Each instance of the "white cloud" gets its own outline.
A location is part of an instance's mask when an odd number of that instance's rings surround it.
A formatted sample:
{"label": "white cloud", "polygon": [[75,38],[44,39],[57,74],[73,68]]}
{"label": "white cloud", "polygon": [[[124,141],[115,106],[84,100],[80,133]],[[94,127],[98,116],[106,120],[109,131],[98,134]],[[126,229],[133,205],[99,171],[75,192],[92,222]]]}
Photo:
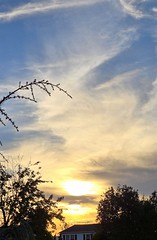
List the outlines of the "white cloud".
{"label": "white cloud", "polygon": [[136,6],[137,2],[136,0],[120,0],[120,2],[125,12],[132,16],[136,18],[140,18],[144,17],[144,13],[140,10],[138,10]]}
{"label": "white cloud", "polygon": [[[103,20],[98,15],[96,19],[94,14],[90,14],[79,19],[74,19],[75,16],[70,17],[69,23],[72,30],[68,34],[64,33],[64,28],[67,27],[63,25],[62,35],[57,41],[54,35],[53,39],[53,43],[46,35],[43,41],[44,48],[41,50],[45,56],[42,60],[38,62],[33,59],[29,59],[27,69],[37,71],[35,75],[39,74],[41,77],[41,75],[56,82],[57,81],[61,82],[75,88],[82,86],[83,87],[87,79],[87,75],[102,64],[113,58],[119,54],[127,48],[129,48],[134,40],[137,39],[138,35],[136,27],[131,27],[127,28],[122,25],[120,26],[112,22],[112,15],[106,24],[105,14]],[[103,30],[105,32],[106,38],[104,39],[101,34]],[[90,25],[87,19],[88,17],[90,20]],[[68,22],[68,18],[66,18],[66,22]],[[105,12],[105,6],[104,9]]]}
{"label": "white cloud", "polygon": [[[28,137],[29,141],[22,145],[17,144],[18,152],[22,153],[28,160],[30,156],[34,159],[41,160],[46,176],[52,177],[52,170],[55,165],[55,171],[52,178],[60,181],[73,175],[78,176],[83,166],[87,166],[91,159],[118,159],[132,164],[143,165],[140,160],[141,154],[145,155],[154,151],[156,146],[157,138],[155,133],[156,125],[156,121],[151,118],[155,108],[157,99],[156,91],[156,87],[151,91],[149,100],[142,109],[139,100],[142,89],[141,86],[145,81],[139,81],[143,67],[135,69],[133,64],[131,70],[121,69],[126,67],[124,61],[131,56],[126,56],[126,51],[139,36],[138,27],[128,25],[123,19],[124,15],[115,13],[115,6],[111,6],[106,3],[103,8],[99,9],[99,16],[93,7],[91,11],[79,11],[78,15],[72,11],[69,11],[64,22],[64,16],[62,15],[61,23],[62,29],[58,23],[60,15],[57,22],[53,23],[58,31],[51,35],[49,29],[45,34],[41,33],[43,28],[35,29],[38,33],[42,42],[42,47],[40,48],[41,58],[36,54],[36,60],[33,54],[27,51],[29,57],[26,65],[26,70],[31,72],[37,78],[42,77],[57,82],[61,82],[62,87],[66,89],[73,97],[72,100],[60,92],[55,91],[53,96],[50,99],[41,92],[37,92],[39,102],[35,113],[38,117],[37,121],[32,123],[30,127],[39,131],[43,130],[51,132],[65,140],[64,144],[60,144],[62,148],[55,148],[52,140],[43,134],[41,138],[35,140]],[[81,6],[98,2],[93,0],[85,1],[73,1],[68,0],[63,2],[56,1],[24,5],[7,14],[1,15],[0,19],[7,20],[22,16],[29,14],[34,14],[55,9]],[[102,70],[100,84],[93,72],[106,65],[108,61],[113,59],[113,65],[109,67],[115,70],[117,65],[119,68],[115,75],[108,80],[106,76],[106,72]],[[128,1],[120,0],[126,12],[137,18],[142,17],[142,12],[136,8],[135,1]],[[116,66],[114,58],[118,55],[122,55],[124,50],[124,55],[123,62],[121,65],[121,58]],[[90,89],[92,80],[96,81],[98,87]],[[26,127],[28,123],[23,123],[22,128]]]}
{"label": "white cloud", "polygon": [[104,83],[98,86],[96,89],[99,90],[110,88],[117,86],[123,83],[124,82],[130,81],[131,80],[136,77],[137,77],[138,73],[142,70],[138,69],[136,69],[134,70],[129,72],[125,72],[120,75],[118,75],[113,78],[109,81],[107,81]]}
{"label": "white cloud", "polygon": [[152,10],[153,12],[157,13],[157,8],[154,7]]}
{"label": "white cloud", "polygon": [[128,14],[137,19],[145,18],[149,18],[150,19],[155,17],[156,18],[155,14],[156,12],[156,4],[154,0],[119,0],[120,3],[122,7],[124,12]]}
{"label": "white cloud", "polygon": [[66,0],[62,1],[58,0],[54,1],[53,0],[51,1],[47,1],[35,3],[28,3],[15,8],[7,12],[1,12],[0,15],[0,20],[7,21],[20,17],[39,13],[43,13],[49,11],[60,9],[78,7],[92,5],[101,2],[103,2],[103,0],[78,0],[80,1],[74,0]]}
{"label": "white cloud", "polygon": [[[85,15],[78,19],[73,15],[67,16],[65,21],[69,23],[68,27],[73,30],[68,32],[68,35],[64,33],[64,24],[61,37],[57,41],[53,35],[53,41],[46,36],[44,40],[45,45],[43,50],[45,54],[45,58],[41,62],[29,61],[32,70],[45,76],[46,78],[56,82],[61,82],[63,87],[73,96],[73,100],[69,100],[62,94],[56,94],[52,101],[45,97],[41,100],[38,108],[39,124],[40,127],[47,123],[58,134],[63,136],[66,140],[65,149],[64,153],[61,153],[60,159],[65,159],[65,155],[68,155],[66,162],[71,162],[73,158],[73,163],[79,159],[88,158],[92,155],[104,152],[104,143],[108,137],[114,141],[112,135],[114,133],[109,133],[110,123],[116,129],[118,124],[121,122],[126,113],[131,115],[136,103],[133,94],[131,100],[127,93],[121,93],[119,103],[114,95],[114,91],[104,95],[111,101],[107,103],[106,99],[97,90],[93,92],[94,98],[90,91],[90,80],[88,89],[87,85],[87,75],[102,64],[113,58],[131,45],[137,35],[136,28],[127,28],[122,25],[116,24],[113,20],[112,8],[108,9],[107,14],[107,21],[105,5],[103,10],[104,14],[102,19],[102,15],[96,16],[94,11],[85,17]],[[134,77],[137,72],[133,72],[119,77],[119,82],[123,81],[125,77]],[[117,115],[121,113],[120,118],[116,123],[110,114]],[[121,107],[123,104],[123,96],[126,97],[125,102],[128,103],[127,107],[121,111]],[[113,147],[111,143],[107,143],[109,150]],[[105,40],[100,33],[105,32],[106,36]],[[105,119],[106,129],[104,129],[103,120]],[[99,140],[95,145],[95,139]],[[110,82],[117,81],[118,78]],[[130,105],[130,111],[127,110]],[[46,114],[43,114],[43,108]],[[113,103],[117,103],[115,107]],[[120,15],[117,22],[121,17]],[[103,134],[100,136],[101,131]],[[106,107],[108,110],[106,113]]]}
{"label": "white cloud", "polygon": [[[157,97],[157,78],[152,84],[152,89],[148,94],[148,100],[144,106],[143,105],[142,111],[145,116],[147,116],[147,120],[149,117],[149,119],[151,118],[156,119],[157,115],[156,107]],[[156,125],[156,120],[155,123]]]}

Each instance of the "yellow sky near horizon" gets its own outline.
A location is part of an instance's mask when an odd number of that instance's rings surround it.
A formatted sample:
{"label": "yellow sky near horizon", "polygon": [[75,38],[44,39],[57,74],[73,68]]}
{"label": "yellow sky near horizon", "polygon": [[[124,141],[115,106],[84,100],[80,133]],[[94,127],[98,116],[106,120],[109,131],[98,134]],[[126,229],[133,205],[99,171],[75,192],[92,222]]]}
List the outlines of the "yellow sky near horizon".
{"label": "yellow sky near horizon", "polygon": [[18,134],[8,123],[6,127],[1,126],[0,132],[3,145],[1,149],[4,154],[15,161],[20,158],[23,165],[33,162],[40,161],[42,177],[54,183],[41,186],[47,194],[53,194],[54,198],[64,196],[61,206],[63,206],[65,215],[69,224],[95,221],[97,207],[101,194],[111,186],[127,184],[139,190],[140,194],[148,195],[156,189],[157,175],[157,91],[157,36],[156,23],[157,19],[156,4],[153,0],[146,1],[110,0],[35,0],[11,1],[3,1],[0,13],[0,33],[1,37],[0,54],[0,72],[1,76],[0,89],[1,98],[7,93],[18,86],[22,82],[45,79],[55,84],[60,83],[62,88],[71,95],[72,99],[62,92],[55,89],[50,97],[38,87],[33,90],[37,100],[37,104],[31,102],[14,100],[3,106],[19,127]]}

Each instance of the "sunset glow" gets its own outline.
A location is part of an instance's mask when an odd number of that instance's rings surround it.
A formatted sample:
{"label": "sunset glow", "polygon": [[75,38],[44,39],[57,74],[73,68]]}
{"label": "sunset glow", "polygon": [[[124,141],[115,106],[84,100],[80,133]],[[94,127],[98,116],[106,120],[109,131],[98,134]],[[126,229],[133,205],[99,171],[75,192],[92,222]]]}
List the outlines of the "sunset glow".
{"label": "sunset glow", "polygon": [[79,206],[81,205],[75,204],[71,204],[73,205],[69,205],[69,209],[65,210],[65,214],[68,214],[70,217],[71,213],[73,215],[79,215],[77,216],[84,214],[85,214],[90,210],[87,208]]}
{"label": "sunset glow", "polygon": [[75,180],[70,180],[66,181],[63,185],[66,191],[71,195],[75,196],[79,196],[91,194],[93,193],[94,187],[92,184],[93,183],[83,181]]}
{"label": "sunset glow", "polygon": [[[90,221],[95,221],[96,209],[101,196],[109,187],[126,184],[138,189],[141,195],[147,196],[156,189],[157,183],[157,69],[157,1],[153,0],[25,0],[0,0],[0,34],[1,38],[0,53],[0,94],[1,99],[20,85],[30,81],[44,79],[62,87],[66,92],[56,89],[35,88],[33,93],[38,103],[27,101],[30,96],[26,90],[19,93],[27,95],[28,99],[10,98],[7,104],[3,106],[19,129],[18,133],[6,118],[6,127],[1,122],[0,137],[0,151],[14,161],[18,162],[19,156],[23,156],[20,164],[27,165],[29,161],[34,162],[40,161],[42,178],[53,182],[41,184],[46,196],[53,194],[55,199],[64,196],[60,204],[65,210],[65,214],[69,222]],[[69,93],[73,98],[68,97],[65,92]],[[5,119],[5,115],[0,117],[1,120]]]}

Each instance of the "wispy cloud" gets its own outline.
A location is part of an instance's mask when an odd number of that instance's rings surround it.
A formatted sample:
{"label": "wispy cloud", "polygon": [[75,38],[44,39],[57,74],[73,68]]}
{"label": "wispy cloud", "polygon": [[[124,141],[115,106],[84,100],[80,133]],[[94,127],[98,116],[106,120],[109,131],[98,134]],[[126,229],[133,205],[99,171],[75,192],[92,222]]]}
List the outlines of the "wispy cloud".
{"label": "wispy cloud", "polygon": [[157,8],[154,7],[152,10],[153,12],[157,13]]}
{"label": "wispy cloud", "polygon": [[137,9],[136,5],[137,1],[135,0],[120,0],[120,2],[123,7],[124,11],[133,16],[133,17],[140,18],[144,17],[144,15],[142,11]]}
{"label": "wispy cloud", "polygon": [[13,9],[7,12],[1,12],[0,15],[0,20],[7,21],[20,17],[39,13],[43,13],[49,11],[60,9],[68,8],[72,8],[91,5],[98,3],[103,2],[103,0],[78,0],[80,1],[74,0],[66,0],[62,1],[58,0],[51,0],[53,1],[48,1],[33,3],[35,2],[31,3],[31,2],[20,6]]}
{"label": "wispy cloud", "polygon": [[[149,194],[155,190],[156,190],[156,185],[155,183],[157,179],[156,174],[157,170],[157,166],[155,165],[151,165],[149,156],[147,154],[147,163],[145,160],[145,165],[134,164],[127,162],[121,160],[117,158],[107,157],[103,159],[97,161],[99,162],[97,162],[90,164],[88,170],[82,170],[82,175],[84,175],[88,176],[92,179],[98,180],[99,184],[102,184],[102,179],[104,179],[109,185],[113,185],[116,186],[117,184],[121,184],[121,185],[125,183],[134,186],[141,185],[143,186],[139,189],[141,193]],[[151,157],[152,159],[156,158],[156,152],[154,152]]]}
{"label": "wispy cloud", "polygon": [[8,151],[12,150],[18,146],[20,147],[22,145],[26,142],[30,143],[34,142],[34,145],[40,138],[40,140],[42,143],[41,145],[43,146],[44,145],[45,150],[51,149],[52,147],[56,149],[56,145],[61,150],[60,146],[64,145],[65,141],[61,136],[58,136],[55,134],[50,130],[33,130],[35,129],[29,130],[23,130],[18,133],[9,128],[7,129],[3,129],[5,128],[1,129],[1,136],[3,140],[3,145],[2,150],[6,150]]}
{"label": "wispy cloud", "polygon": [[[156,160],[157,128],[157,117],[156,104],[157,100],[156,61],[156,23],[153,18],[143,19],[147,16],[151,16],[152,10],[156,16],[156,7],[152,0],[74,0],[60,0],[48,1],[34,1],[17,7],[7,12],[1,12],[0,21],[7,21],[30,15],[37,16],[20,28],[21,36],[31,36],[31,38],[26,38],[27,44],[19,38],[15,39],[19,45],[23,42],[22,49],[26,55],[24,59],[17,59],[13,51],[13,58],[22,63],[14,74],[10,74],[7,67],[6,72],[9,80],[8,91],[13,88],[14,83],[22,79],[31,80],[32,76],[38,79],[44,78],[61,84],[74,98],[70,99],[60,92],[55,91],[51,99],[41,91],[35,90],[38,100],[38,104],[31,107],[23,104],[10,105],[9,112],[13,115],[21,131],[19,134],[15,132],[2,131],[1,135],[6,144],[11,153],[21,153],[27,160],[31,158],[41,161],[43,169],[43,178],[53,180],[58,189],[54,188],[54,193],[61,194],[61,183],[70,178],[80,179],[95,182],[99,193],[111,184],[125,183],[132,184],[141,190],[142,188],[147,191],[155,187],[157,166]],[[95,204],[95,196],[77,198],[68,196],[65,191],[66,201],[72,205]],[[16,34],[15,28],[22,22],[18,21],[14,24],[4,23],[6,36],[11,27],[13,27],[12,34]],[[6,90],[5,82],[0,90],[2,95]],[[53,14],[45,14],[54,10]],[[21,74],[17,75],[20,70]]]}
{"label": "wispy cloud", "polygon": [[127,13],[129,15],[137,19],[145,18],[152,18],[157,17],[153,14],[156,12],[156,5],[155,1],[151,0],[120,0],[120,3],[123,8],[123,11]]}

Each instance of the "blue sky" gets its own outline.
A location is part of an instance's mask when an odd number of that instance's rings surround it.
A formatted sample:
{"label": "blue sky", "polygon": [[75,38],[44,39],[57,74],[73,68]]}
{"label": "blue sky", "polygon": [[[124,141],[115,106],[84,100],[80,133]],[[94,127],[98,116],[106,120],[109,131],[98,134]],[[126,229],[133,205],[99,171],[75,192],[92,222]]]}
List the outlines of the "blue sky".
{"label": "blue sky", "polygon": [[[58,83],[73,96],[72,100],[62,93],[56,90],[51,98],[37,89],[35,90],[38,104],[14,101],[5,107],[19,126],[21,132],[17,133],[9,124],[6,128],[1,126],[1,138],[3,142],[2,151],[13,158],[23,155],[23,163],[30,161],[41,161],[43,177],[53,180],[55,184],[45,186],[44,190],[59,195],[65,195],[64,205],[66,214],[73,214],[73,222],[86,222],[95,220],[96,208],[101,195],[110,185],[127,184],[139,190],[140,194],[149,194],[157,188],[157,152],[156,148],[157,142],[157,121],[157,32],[156,28],[157,20],[157,3],[152,0],[33,0],[22,1],[0,0],[0,80],[1,85],[0,92],[1,96],[18,86],[19,81],[25,82],[35,79],[47,79],[54,83]],[[86,192],[75,193],[70,190],[73,184],[80,180],[87,188]]]}

